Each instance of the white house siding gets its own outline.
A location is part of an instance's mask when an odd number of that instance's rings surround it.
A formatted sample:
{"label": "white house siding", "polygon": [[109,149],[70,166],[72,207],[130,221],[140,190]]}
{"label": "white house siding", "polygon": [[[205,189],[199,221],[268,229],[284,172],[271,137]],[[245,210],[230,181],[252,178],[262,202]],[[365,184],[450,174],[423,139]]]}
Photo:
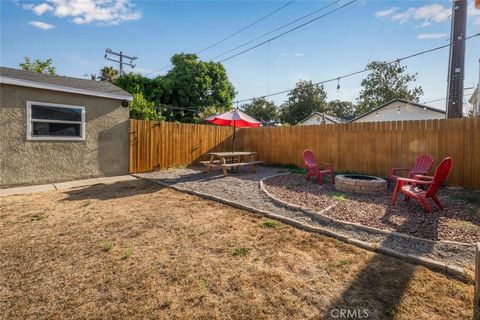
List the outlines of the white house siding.
{"label": "white house siding", "polygon": [[[427,109],[426,110],[420,107],[409,105],[403,102],[399,101],[395,101],[387,105],[382,108],[367,115],[357,119],[351,122],[372,122],[389,121],[412,120],[440,119],[445,119],[445,114]],[[400,113],[398,112],[398,108],[400,108]]]}
{"label": "white house siding", "polygon": [[[299,124],[300,125],[315,125],[324,124],[323,119],[323,117],[319,115],[313,115],[311,116]],[[325,118],[325,124],[333,124],[336,123],[332,121],[327,118]]]}

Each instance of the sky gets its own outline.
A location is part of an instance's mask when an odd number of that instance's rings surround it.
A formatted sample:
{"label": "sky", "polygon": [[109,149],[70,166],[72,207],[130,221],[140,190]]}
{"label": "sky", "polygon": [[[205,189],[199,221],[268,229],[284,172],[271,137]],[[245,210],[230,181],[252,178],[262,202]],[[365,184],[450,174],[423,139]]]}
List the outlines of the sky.
{"label": "sky", "polygon": [[[328,8],[231,53],[235,53],[348,3],[350,1],[294,1],[286,5],[290,1],[146,1],[124,0],[60,0],[26,1],[0,0],[0,61],[2,66],[17,68],[26,56],[35,59],[52,58],[58,74],[86,79],[105,65],[115,65],[104,59],[105,48],[138,57],[135,70],[151,77],[165,73],[169,69],[153,72],[168,65],[172,54],[183,52],[197,52],[221,40],[283,6],[285,7],[265,19],[215,46],[198,54],[202,60],[208,60],[256,37],[330,4]],[[369,61],[380,60],[390,61],[424,50],[449,43],[451,1],[371,1],[359,0],[288,34],[222,63],[237,92],[235,100],[248,99],[292,88],[299,79],[316,81],[335,78],[363,69]],[[411,73],[418,73],[416,85],[421,85],[424,91],[420,102],[443,99],[446,95],[449,50],[447,48],[400,62]],[[324,85],[329,99],[340,99],[354,102],[361,88],[360,84],[365,73],[340,80],[340,91],[335,81]],[[471,87],[479,82],[480,36],[466,42],[465,88]],[[469,0],[467,36],[480,32],[480,9],[475,9],[473,0]],[[286,98],[286,93],[269,98],[280,105]],[[445,109],[445,100],[427,103],[441,109]],[[467,98],[474,91],[468,88],[465,92]],[[218,61],[229,56],[228,54],[213,60]]]}

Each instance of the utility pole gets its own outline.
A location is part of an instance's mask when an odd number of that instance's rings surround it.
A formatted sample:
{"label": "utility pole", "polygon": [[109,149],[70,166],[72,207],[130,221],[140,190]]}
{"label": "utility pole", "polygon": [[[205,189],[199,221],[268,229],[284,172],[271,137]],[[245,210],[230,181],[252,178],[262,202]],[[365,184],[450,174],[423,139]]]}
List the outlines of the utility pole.
{"label": "utility pole", "polygon": [[463,94],[464,76],[465,54],[465,45],[467,14],[467,0],[453,0],[452,6],[450,47],[449,66],[448,74],[446,114],[447,118],[461,118],[463,115]]}
{"label": "utility pole", "polygon": [[[135,56],[131,57],[126,55],[121,51],[118,53],[113,51],[109,48],[108,48],[106,49],[105,50],[105,59],[111,61],[118,63],[119,63],[119,75],[120,77],[123,73],[123,66],[124,64],[131,67],[133,69],[136,65],[132,62],[138,58]],[[118,56],[119,60],[112,59],[107,55],[111,55]],[[124,58],[131,61],[128,63],[129,62],[124,62]]]}

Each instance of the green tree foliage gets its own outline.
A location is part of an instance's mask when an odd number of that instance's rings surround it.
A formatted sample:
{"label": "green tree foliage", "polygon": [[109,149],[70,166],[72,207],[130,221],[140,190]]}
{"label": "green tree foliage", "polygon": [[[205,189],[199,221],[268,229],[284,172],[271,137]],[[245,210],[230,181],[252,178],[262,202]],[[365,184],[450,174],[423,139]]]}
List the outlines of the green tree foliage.
{"label": "green tree foliage", "polygon": [[46,60],[42,60],[36,59],[32,62],[29,57],[25,57],[24,62],[19,64],[19,67],[23,70],[29,71],[46,74],[55,75],[56,73],[56,69],[54,65],[53,67],[53,60],[50,58]]}
{"label": "green tree foliage", "polygon": [[254,99],[251,103],[245,104],[241,107],[244,112],[258,120],[262,122],[262,125],[266,126],[270,126],[275,124],[279,122],[278,111],[276,106],[273,101],[268,101],[264,98],[257,98],[259,99]]}
{"label": "green tree foliage", "polygon": [[149,101],[154,103],[158,107],[160,99],[161,99],[163,90],[162,77],[151,79],[144,76],[139,73],[127,73],[115,79],[113,83],[128,92],[132,94],[138,93],[142,93],[145,98]]}
{"label": "green tree foliage", "polygon": [[347,101],[343,101],[336,99],[338,100],[333,100],[329,102],[326,109],[326,113],[335,117],[343,119],[352,119],[355,115],[355,108],[352,102]]}
{"label": "green tree foliage", "polygon": [[100,70],[100,75],[98,78],[99,80],[104,81],[114,82],[114,80],[119,76],[118,71],[111,66],[106,66],[101,69]]}
{"label": "green tree foliage", "polygon": [[182,53],[174,55],[171,59],[173,67],[163,78],[164,92],[162,103],[169,105],[171,107],[167,116],[168,120],[177,120],[191,122],[208,107],[213,106],[220,112],[229,109],[235,94],[235,89],[229,80],[223,65],[212,61],[208,62],[200,61],[196,54],[186,54]]}
{"label": "green tree foliage", "polygon": [[395,64],[390,64],[386,62],[375,61],[368,64],[367,67],[371,69],[368,75],[361,83],[362,89],[357,100],[357,115],[368,112],[393,99],[398,98],[404,99],[410,101],[418,102],[420,97],[423,93],[421,86],[415,87],[412,89],[408,88],[411,83],[416,81],[416,74],[410,74],[406,73],[406,67]]}
{"label": "green tree foliage", "polygon": [[327,95],[324,89],[323,85],[315,85],[310,81],[300,80],[292,91],[288,95],[287,101],[281,106],[280,117],[281,123],[295,124],[302,120],[315,111],[322,112],[326,112],[327,108],[327,100],[326,102]]}
{"label": "green tree foliage", "polygon": [[234,87],[230,82],[223,66],[219,63],[200,61],[195,54],[182,54],[175,54],[171,60],[173,68],[165,75],[152,79],[133,73],[123,75],[114,80],[115,84],[132,94],[141,92],[146,99],[154,103],[168,121],[201,122],[202,118],[210,114],[228,110],[235,95]]}
{"label": "green tree foliage", "polygon": [[142,93],[135,93],[133,96],[133,101],[129,107],[130,114],[130,118],[134,119],[143,120],[165,120],[158,111],[154,103],[147,101],[144,97]]}

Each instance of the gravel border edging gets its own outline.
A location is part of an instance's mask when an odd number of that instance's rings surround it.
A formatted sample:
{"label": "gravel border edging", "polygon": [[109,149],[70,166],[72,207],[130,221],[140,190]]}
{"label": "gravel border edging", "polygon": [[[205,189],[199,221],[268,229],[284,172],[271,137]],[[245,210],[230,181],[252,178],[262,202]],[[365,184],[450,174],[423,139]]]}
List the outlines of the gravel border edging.
{"label": "gravel border edging", "polygon": [[468,284],[473,283],[473,279],[469,272],[460,267],[446,264],[435,260],[410,254],[405,254],[397,251],[345,236],[327,229],[310,225],[284,216],[261,210],[219,197],[196,191],[183,189],[160,181],[143,178],[135,175],[136,178],[149,181],[174,190],[180,192],[185,193],[221,203],[235,208],[262,215],[269,218],[276,220],[305,231],[315,233],[334,238],[340,241],[351,244],[374,253],[379,253],[401,259],[407,262],[423,266],[431,270],[441,272],[451,276],[458,280]]}
{"label": "gravel border edging", "polygon": [[438,241],[416,237],[393,231],[367,226],[361,224],[340,220],[326,216],[327,215],[322,214],[335,206],[334,204],[318,212],[313,211],[308,208],[289,203],[277,198],[268,191],[266,189],[264,181],[268,179],[289,174],[291,173],[283,173],[281,174],[267,177],[260,180],[260,187],[261,191],[277,204],[291,209],[298,210],[303,212],[312,218],[327,223],[333,223],[351,227],[358,230],[378,234],[383,236],[387,236],[391,235],[408,239],[421,241],[434,244],[441,243],[459,245],[468,247],[473,246],[468,243],[445,240],[438,240]]}

